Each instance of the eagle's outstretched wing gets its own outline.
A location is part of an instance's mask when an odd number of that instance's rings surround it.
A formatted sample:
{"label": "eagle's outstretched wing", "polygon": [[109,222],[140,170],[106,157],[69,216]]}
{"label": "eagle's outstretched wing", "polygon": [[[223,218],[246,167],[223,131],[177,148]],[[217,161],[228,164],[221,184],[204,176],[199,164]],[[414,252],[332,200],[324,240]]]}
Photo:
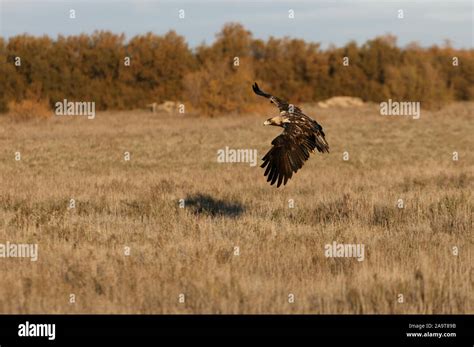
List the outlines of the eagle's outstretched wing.
{"label": "eagle's outstretched wing", "polygon": [[320,152],[329,152],[329,147],[326,141],[322,129],[318,123],[313,121],[310,123],[298,123],[286,124],[284,131],[271,142],[273,146],[263,158],[262,168],[266,168],[264,175],[268,176],[267,181],[273,185],[276,181],[279,188],[281,184],[286,185],[287,181],[302,167],[305,161],[309,159],[310,153],[316,149]]}
{"label": "eagle's outstretched wing", "polygon": [[268,98],[274,104],[279,108],[280,112],[285,111],[291,113],[301,113],[301,110],[297,107],[279,98],[266,93],[261,90],[256,82],[255,82],[253,86],[252,87],[255,94]]}

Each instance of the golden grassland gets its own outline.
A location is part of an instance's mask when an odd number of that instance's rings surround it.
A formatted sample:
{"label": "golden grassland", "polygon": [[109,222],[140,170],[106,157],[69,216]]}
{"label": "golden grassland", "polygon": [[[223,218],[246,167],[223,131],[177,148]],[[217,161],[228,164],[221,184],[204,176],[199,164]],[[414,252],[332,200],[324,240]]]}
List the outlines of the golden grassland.
{"label": "golden grassland", "polygon": [[[55,117],[47,121],[13,122],[7,117],[0,118],[0,242],[37,243],[39,248],[38,262],[17,258],[0,258],[0,313],[473,313],[473,241],[472,232],[474,103],[455,103],[435,112],[423,111],[419,120],[398,116],[380,116],[376,105],[347,109],[303,108],[324,126],[332,153],[313,156],[285,187],[277,189],[266,182],[261,168],[242,163],[216,163],[218,148],[256,148],[261,159],[280,129],[261,126],[268,115],[207,118],[147,113],[143,111],[99,113],[93,121],[82,117]],[[324,246],[332,242],[365,244],[365,260],[360,262],[353,258],[325,258]],[[67,209],[71,198],[76,200],[76,209]],[[398,209],[397,199],[403,199],[406,208]],[[179,208],[179,199],[186,199],[185,208]],[[185,293],[185,303],[178,302],[179,294]],[[295,303],[288,303],[288,294],[294,294]],[[343,161],[343,151],[349,152],[349,161]],[[21,161],[14,161],[16,151],[21,153]],[[459,153],[459,161],[452,161],[454,151]],[[70,303],[70,294],[76,294],[76,303]],[[404,303],[397,302],[399,293],[404,295]],[[459,247],[459,255],[453,255],[453,247]],[[289,208],[288,200],[294,199],[294,208]],[[123,160],[128,150],[132,160]],[[239,247],[240,255],[234,255],[234,247]],[[125,255],[125,247],[130,247],[130,255]]]}

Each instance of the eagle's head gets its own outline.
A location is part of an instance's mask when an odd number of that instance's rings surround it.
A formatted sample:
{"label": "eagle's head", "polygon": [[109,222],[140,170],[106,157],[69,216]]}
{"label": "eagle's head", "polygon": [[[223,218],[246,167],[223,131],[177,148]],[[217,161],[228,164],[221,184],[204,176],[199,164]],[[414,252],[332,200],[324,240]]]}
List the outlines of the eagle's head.
{"label": "eagle's head", "polygon": [[286,118],[280,115],[268,119],[262,124],[267,125],[279,126],[283,127],[284,122],[285,123],[289,123],[289,120]]}

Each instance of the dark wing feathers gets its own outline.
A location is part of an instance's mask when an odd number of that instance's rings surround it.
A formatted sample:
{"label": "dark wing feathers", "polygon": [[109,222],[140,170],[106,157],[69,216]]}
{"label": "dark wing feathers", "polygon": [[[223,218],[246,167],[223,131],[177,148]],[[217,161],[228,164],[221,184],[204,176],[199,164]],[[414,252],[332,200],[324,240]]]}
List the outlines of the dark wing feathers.
{"label": "dark wing feathers", "polygon": [[267,176],[267,181],[273,184],[277,183],[278,188],[281,184],[285,185],[290,178],[302,167],[305,161],[309,159],[310,154],[317,146],[315,140],[314,135],[310,134],[299,126],[291,124],[289,124],[283,133],[275,138],[272,142],[272,147],[263,158],[262,168],[266,168],[264,175]]}
{"label": "dark wing feathers", "polygon": [[272,147],[262,159],[263,161],[262,168],[266,168],[264,174],[272,185],[276,183],[279,188],[281,184],[286,185],[287,181],[303,166],[305,161],[309,159],[311,153],[316,149],[322,153],[329,152],[329,146],[325,139],[325,135],[321,125],[309,117],[303,114],[301,110],[295,106],[290,110],[290,104],[283,100],[262,91],[255,82],[253,86],[253,90],[256,94],[267,98],[279,108],[280,112],[285,111],[284,115],[287,121],[284,125],[284,131],[272,141]]}
{"label": "dark wing feathers", "polygon": [[293,113],[301,113],[301,110],[297,107],[293,105],[290,111],[290,104],[287,102],[279,98],[264,92],[260,89],[257,83],[255,83],[252,87],[255,94],[268,98],[274,104],[278,107],[280,111],[285,111]]}

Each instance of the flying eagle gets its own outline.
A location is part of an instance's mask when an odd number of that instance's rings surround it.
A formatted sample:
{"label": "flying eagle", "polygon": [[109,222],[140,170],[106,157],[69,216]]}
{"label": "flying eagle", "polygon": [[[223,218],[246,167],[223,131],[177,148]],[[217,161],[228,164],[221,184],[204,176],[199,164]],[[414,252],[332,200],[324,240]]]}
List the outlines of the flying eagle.
{"label": "flying eagle", "polygon": [[262,159],[263,161],[262,168],[266,168],[264,175],[268,176],[267,180],[272,185],[277,182],[277,188],[282,184],[286,185],[287,181],[302,167],[305,161],[309,159],[310,155],[316,148],[320,153],[329,152],[329,145],[325,139],[325,135],[321,126],[314,120],[304,114],[301,109],[279,98],[263,92],[256,83],[252,87],[256,94],[267,98],[280,109],[280,115],[270,118],[264,122],[264,125],[271,125],[283,127],[284,131],[271,142],[273,146]]}

